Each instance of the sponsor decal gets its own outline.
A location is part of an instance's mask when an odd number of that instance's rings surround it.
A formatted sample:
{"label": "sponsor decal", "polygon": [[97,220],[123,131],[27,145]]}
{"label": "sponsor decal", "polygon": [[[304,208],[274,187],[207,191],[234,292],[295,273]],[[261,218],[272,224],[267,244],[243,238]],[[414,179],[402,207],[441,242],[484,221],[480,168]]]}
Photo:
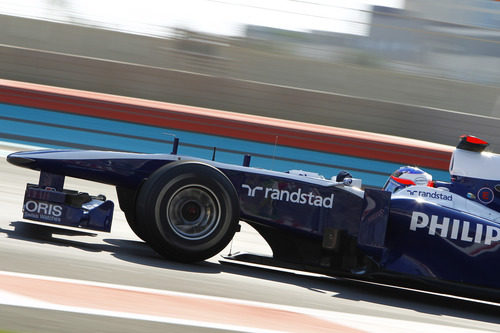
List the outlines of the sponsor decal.
{"label": "sponsor decal", "polygon": [[413,211],[410,224],[410,230],[415,231],[418,229],[428,228],[428,235],[438,235],[444,238],[474,243],[489,245],[493,242],[497,242],[500,241],[500,228],[489,225],[485,225],[478,223],[473,224],[468,221],[456,219],[452,219],[448,217],[442,217],[435,215],[430,216],[424,213],[416,211]]}
{"label": "sponsor decal", "polygon": [[431,191],[411,190],[406,190],[410,195],[411,196],[416,196],[424,198],[428,198],[442,200],[451,201],[454,199],[453,198],[452,194],[441,193],[436,191]]}
{"label": "sponsor decal", "polygon": [[304,192],[300,187],[295,191],[281,190],[270,187],[264,187],[260,186],[252,187],[247,184],[242,184],[242,188],[246,189],[248,197],[253,197],[260,196],[267,199],[267,198],[280,201],[289,202],[297,204],[314,206],[318,207],[333,208],[334,196],[333,192],[329,197],[324,197],[320,195],[315,194],[312,192]]}
{"label": "sponsor decal", "polygon": [[484,187],[480,189],[479,190],[477,194],[477,198],[480,202],[484,204],[488,204],[492,202],[494,199],[494,193],[490,188]]}
{"label": "sponsor decal", "polygon": [[52,204],[44,202],[40,202],[31,200],[25,202],[23,209],[24,214],[24,218],[30,218],[46,220],[46,221],[61,222],[61,218],[63,210],[63,207],[60,205]]}

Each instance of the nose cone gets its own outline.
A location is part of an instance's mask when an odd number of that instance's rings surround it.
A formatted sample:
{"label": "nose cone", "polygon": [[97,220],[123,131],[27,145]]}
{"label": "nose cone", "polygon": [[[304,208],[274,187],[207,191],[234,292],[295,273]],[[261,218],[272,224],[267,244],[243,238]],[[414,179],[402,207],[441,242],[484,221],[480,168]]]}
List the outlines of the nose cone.
{"label": "nose cone", "polygon": [[7,157],[7,161],[12,164],[18,166],[27,168],[31,168],[35,163],[35,160],[30,158],[23,152],[18,152],[10,154]]}

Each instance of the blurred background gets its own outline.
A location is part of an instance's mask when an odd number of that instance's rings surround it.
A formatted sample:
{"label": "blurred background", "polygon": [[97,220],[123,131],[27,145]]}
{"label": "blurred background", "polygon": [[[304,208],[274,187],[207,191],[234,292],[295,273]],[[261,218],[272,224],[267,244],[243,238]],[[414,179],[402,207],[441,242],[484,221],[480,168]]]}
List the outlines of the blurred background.
{"label": "blurred background", "polygon": [[126,1],[70,0],[0,0],[0,77],[4,78],[219,109],[401,136],[454,145],[463,132],[486,136],[491,141],[500,143],[497,133],[500,114],[500,2],[489,0],[401,0],[313,1],[275,0],[271,1],[215,0],[164,1],[158,0]]}

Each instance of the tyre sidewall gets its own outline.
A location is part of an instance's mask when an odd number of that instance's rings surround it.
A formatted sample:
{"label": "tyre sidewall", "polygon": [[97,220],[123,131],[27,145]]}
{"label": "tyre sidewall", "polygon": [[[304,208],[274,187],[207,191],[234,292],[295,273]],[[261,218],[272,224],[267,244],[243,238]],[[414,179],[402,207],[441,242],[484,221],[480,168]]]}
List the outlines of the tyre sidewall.
{"label": "tyre sidewall", "polygon": [[[239,213],[239,207],[236,191],[227,177],[217,169],[209,165],[196,162],[174,162],[156,171],[149,179],[148,179],[139,193],[137,213],[149,244],[158,252],[166,257],[180,261],[199,261],[210,257],[221,251],[231,240],[237,228]],[[209,234],[199,239],[187,239],[178,234],[171,226],[167,212],[167,206],[173,194],[187,186],[200,187],[212,196],[218,207],[218,221]]]}

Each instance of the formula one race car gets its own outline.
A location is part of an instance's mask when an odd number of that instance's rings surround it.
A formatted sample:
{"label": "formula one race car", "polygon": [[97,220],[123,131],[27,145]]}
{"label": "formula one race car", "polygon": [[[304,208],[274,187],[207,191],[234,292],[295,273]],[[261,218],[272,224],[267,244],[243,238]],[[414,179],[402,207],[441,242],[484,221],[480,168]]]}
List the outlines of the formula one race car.
{"label": "formula one race car", "polygon": [[246,254],[235,255],[233,259],[293,268],[332,275],[396,283],[417,282],[454,292],[466,290],[491,296],[500,294],[500,161],[500,155],[483,152],[487,142],[471,136],[463,136],[452,157],[450,165],[451,182],[433,181],[430,175],[415,167],[402,167],[391,175],[383,189],[361,189],[361,181],[342,171],[333,179],[326,179],[318,174],[296,170],[278,172],[250,167],[250,156],[246,155],[241,166],[177,155],[178,140],[174,140],[174,151],[170,154],[146,154],[99,151],[49,150],[13,153],[6,158],[11,164],[40,171],[39,184],[27,184],[23,210],[24,218],[54,224],[104,231],[110,230],[114,204],[104,198],[62,188],[66,176],[80,178],[116,186],[120,206],[132,230],[155,250],[166,258],[184,262],[202,261],[220,252],[230,241],[239,227],[239,221],[247,222],[260,233],[272,249],[273,255],[269,258]]}

